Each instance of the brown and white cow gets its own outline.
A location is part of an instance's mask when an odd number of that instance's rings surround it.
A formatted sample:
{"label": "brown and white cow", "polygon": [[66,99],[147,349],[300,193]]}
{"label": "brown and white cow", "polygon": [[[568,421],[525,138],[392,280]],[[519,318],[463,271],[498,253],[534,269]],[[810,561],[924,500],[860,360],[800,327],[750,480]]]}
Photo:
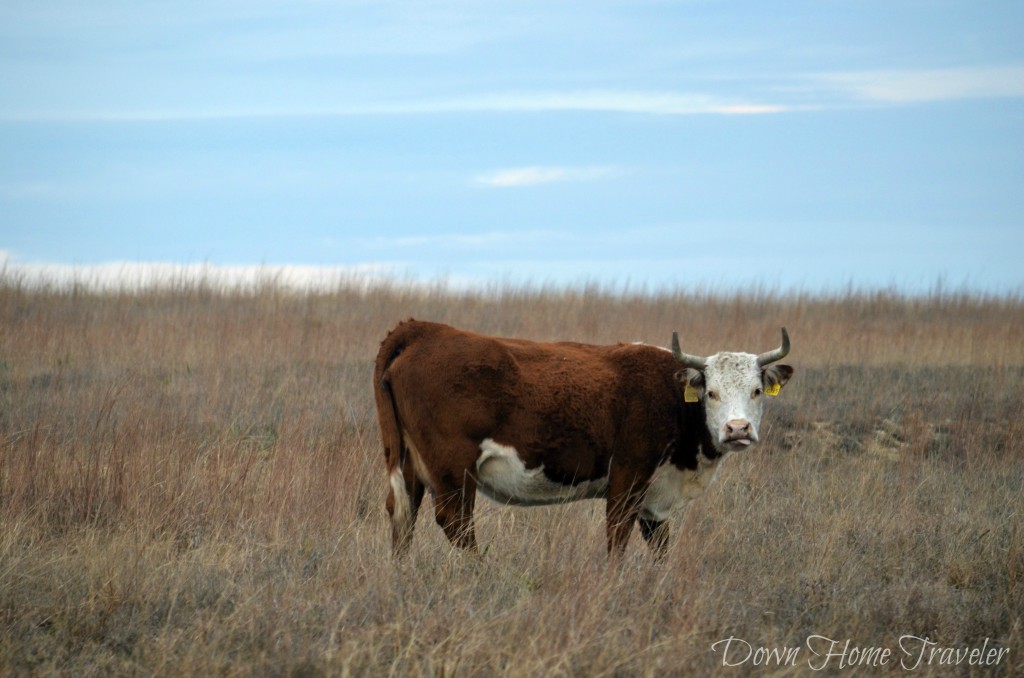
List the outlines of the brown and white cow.
{"label": "brown and white cow", "polygon": [[683,354],[673,332],[673,351],[641,344],[600,346],[575,343],[546,343],[485,336],[434,323],[411,320],[399,324],[382,342],[375,365],[374,390],[390,483],[386,505],[391,518],[394,553],[401,554],[411,542],[414,522],[426,489],[432,494],[436,519],[453,545],[473,549],[476,545],[472,516],[477,491],[502,504],[539,505],[605,497],[608,551],[623,551],[636,519],[646,540],[658,554],[664,552],[669,531],[664,521],[672,509],[693,499],[707,486],[724,456],[756,443],[765,394],[775,395],[794,373],[789,365],[774,364],[789,352],[789,338],[783,327],[781,348],[761,355],[722,352],[706,358]]}

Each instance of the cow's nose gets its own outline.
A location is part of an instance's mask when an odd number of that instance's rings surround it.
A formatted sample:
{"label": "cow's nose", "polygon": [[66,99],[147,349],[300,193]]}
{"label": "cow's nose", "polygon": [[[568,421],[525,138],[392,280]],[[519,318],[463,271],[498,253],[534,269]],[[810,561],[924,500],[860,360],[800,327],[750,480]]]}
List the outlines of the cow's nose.
{"label": "cow's nose", "polygon": [[727,439],[733,440],[738,439],[745,439],[751,437],[751,426],[748,421],[740,419],[729,420],[725,425]]}

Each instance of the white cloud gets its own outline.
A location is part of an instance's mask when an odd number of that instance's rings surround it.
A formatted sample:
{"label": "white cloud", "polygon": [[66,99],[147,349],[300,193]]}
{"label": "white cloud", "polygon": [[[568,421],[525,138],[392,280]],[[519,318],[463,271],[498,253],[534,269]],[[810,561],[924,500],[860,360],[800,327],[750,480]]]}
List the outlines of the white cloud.
{"label": "white cloud", "polygon": [[308,99],[302,104],[259,103],[223,106],[76,111],[62,114],[18,111],[0,112],[0,121],[44,120],[59,121],[150,122],[344,117],[353,116],[414,116],[477,113],[509,114],[526,113],[584,112],[671,116],[708,115],[770,115],[855,105],[864,102],[904,104],[949,100],[1024,96],[1024,65],[930,69],[886,69],[778,76],[773,86],[762,81],[760,90],[774,92],[772,101],[753,99],[750,92],[737,91],[734,95],[715,95],[698,92],[662,90],[596,90],[485,92],[445,98],[367,98],[341,102],[328,99]]}
{"label": "white cloud", "polygon": [[812,76],[812,80],[830,89],[839,91],[856,99],[884,103],[920,103],[947,100],[1012,97],[1024,97],[1024,66],[1008,66],[1004,67],[934,69],[914,70],[886,70],[824,74]]}
{"label": "white cloud", "polygon": [[763,114],[783,112],[787,107],[777,104],[761,104],[723,99],[705,94],[667,91],[594,90],[590,91],[501,93],[443,100],[410,102],[382,106],[380,112],[412,113],[477,112],[545,112],[568,111],[612,112],[661,115],[742,114]]}
{"label": "white cloud", "polygon": [[225,289],[257,290],[268,285],[297,291],[328,290],[351,286],[369,286],[386,283],[396,278],[396,272],[392,266],[381,264],[365,264],[349,266],[283,265],[252,265],[180,264],[164,262],[110,262],[98,264],[69,264],[30,262],[20,262],[7,251],[0,250],[0,277],[32,287],[50,286],[62,289],[80,286],[98,291],[160,289],[199,284]]}
{"label": "white cloud", "polygon": [[559,182],[577,182],[598,180],[610,177],[620,173],[615,168],[603,166],[581,167],[533,166],[515,168],[501,169],[477,177],[475,182],[481,185],[492,187],[520,187]]}
{"label": "white cloud", "polygon": [[383,115],[421,115],[479,113],[497,113],[603,112],[654,115],[761,115],[783,113],[794,109],[784,104],[751,102],[740,99],[724,99],[706,94],[664,91],[600,90],[594,91],[486,93],[442,99],[385,100],[337,103],[328,101],[310,102],[300,107],[289,105],[252,105],[193,108],[162,108],[109,111],[81,111],[62,114],[28,113],[0,113],[0,120],[12,121],[31,120],[67,121],[144,122],[199,121],[296,118],[320,118]]}

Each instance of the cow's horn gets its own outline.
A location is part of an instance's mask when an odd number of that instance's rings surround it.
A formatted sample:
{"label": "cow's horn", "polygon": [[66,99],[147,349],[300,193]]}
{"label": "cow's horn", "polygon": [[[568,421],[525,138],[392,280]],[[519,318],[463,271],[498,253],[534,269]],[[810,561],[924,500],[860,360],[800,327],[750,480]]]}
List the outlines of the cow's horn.
{"label": "cow's horn", "polygon": [[676,359],[685,366],[693,369],[702,370],[706,369],[706,359],[702,357],[686,354],[681,351],[677,332],[674,331],[672,335],[672,351]]}
{"label": "cow's horn", "polygon": [[779,360],[786,356],[790,350],[790,340],[786,328],[781,328],[782,340],[782,345],[777,349],[759,355],[757,359],[758,366],[762,367]]}

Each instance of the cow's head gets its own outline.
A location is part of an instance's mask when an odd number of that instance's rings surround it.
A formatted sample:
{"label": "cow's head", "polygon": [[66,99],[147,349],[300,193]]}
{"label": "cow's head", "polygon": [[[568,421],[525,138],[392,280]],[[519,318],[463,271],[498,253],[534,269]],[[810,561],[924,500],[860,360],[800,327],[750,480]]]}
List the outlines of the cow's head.
{"label": "cow's head", "polygon": [[715,446],[721,452],[743,449],[759,441],[758,431],[766,395],[775,395],[794,373],[793,367],[774,363],[788,354],[791,345],[786,329],[782,327],[782,345],[775,350],[759,355],[745,353],[721,352],[706,358],[686,354],[681,351],[677,334],[673,332],[672,345],[673,354],[684,367],[676,376],[685,388],[684,399],[690,402],[702,401],[705,406],[707,425]]}

